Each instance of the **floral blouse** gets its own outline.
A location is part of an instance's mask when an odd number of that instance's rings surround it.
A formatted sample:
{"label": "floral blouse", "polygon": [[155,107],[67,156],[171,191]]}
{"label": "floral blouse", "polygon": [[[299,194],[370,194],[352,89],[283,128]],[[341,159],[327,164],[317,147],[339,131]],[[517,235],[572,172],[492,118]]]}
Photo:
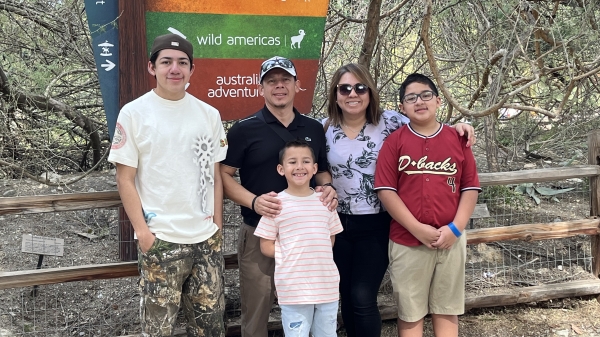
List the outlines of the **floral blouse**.
{"label": "floral blouse", "polygon": [[[326,149],[334,186],[336,187],[338,196],[338,212],[346,214],[372,214],[379,213],[382,206],[374,189],[373,191],[376,160],[384,140],[394,131],[409,122],[408,118],[395,111],[385,110],[377,126],[367,122],[355,139],[349,139],[340,126],[330,125],[326,133],[327,144]],[[326,124],[326,118],[322,124]]]}

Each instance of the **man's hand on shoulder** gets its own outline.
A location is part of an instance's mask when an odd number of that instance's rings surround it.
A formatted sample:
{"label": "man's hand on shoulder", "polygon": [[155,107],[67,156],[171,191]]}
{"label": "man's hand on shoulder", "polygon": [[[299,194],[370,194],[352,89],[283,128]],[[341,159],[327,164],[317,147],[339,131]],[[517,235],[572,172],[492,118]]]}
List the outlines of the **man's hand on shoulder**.
{"label": "man's hand on shoulder", "polygon": [[281,205],[281,201],[277,197],[277,193],[273,192],[267,193],[257,196],[253,204],[253,210],[258,214],[270,218],[274,218],[280,214],[282,208]]}

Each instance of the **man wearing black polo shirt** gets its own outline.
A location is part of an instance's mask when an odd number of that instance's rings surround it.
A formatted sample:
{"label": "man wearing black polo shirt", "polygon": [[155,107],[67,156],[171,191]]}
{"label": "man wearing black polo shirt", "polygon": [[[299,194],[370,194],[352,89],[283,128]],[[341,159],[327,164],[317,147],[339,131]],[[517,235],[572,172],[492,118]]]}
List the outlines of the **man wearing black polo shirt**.
{"label": "man wearing black polo shirt", "polygon": [[[226,159],[220,163],[224,190],[226,196],[241,206],[244,223],[241,227],[238,245],[238,253],[242,316],[241,329],[242,337],[267,337],[267,326],[269,314],[274,300],[274,259],[266,257],[260,251],[259,238],[253,235],[261,216],[274,217],[279,214],[281,207],[276,195],[287,187],[286,179],[277,173],[276,168],[279,161],[278,155],[288,139],[300,139],[309,143],[317,157],[318,172],[315,176],[315,183],[323,188],[322,202],[333,211],[337,206],[337,194],[331,185],[332,178],[328,171],[325,147],[326,143],[322,125],[314,119],[301,115],[293,106],[295,94],[300,91],[300,81],[297,80],[295,67],[289,59],[277,56],[264,61],[261,66],[259,91],[265,100],[265,107],[250,117],[237,122],[229,131],[227,137],[229,146]],[[232,177],[239,168],[241,184]]]}

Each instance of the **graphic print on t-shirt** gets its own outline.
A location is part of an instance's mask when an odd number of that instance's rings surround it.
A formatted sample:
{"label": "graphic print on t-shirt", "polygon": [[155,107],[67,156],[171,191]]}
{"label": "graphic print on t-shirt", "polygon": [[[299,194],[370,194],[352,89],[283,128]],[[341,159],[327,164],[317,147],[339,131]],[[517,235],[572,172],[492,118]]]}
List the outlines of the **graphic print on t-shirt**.
{"label": "graphic print on t-shirt", "polygon": [[197,194],[201,196],[201,207],[203,212],[208,214],[210,212],[207,208],[207,188],[208,184],[214,184],[213,177],[210,172],[210,166],[213,161],[213,141],[207,135],[197,137],[192,147],[194,150],[195,155],[194,162],[200,169],[200,181]]}
{"label": "graphic print on t-shirt", "polygon": [[118,149],[125,145],[127,138],[127,136],[124,129],[121,124],[117,122],[116,124],[115,133],[113,136],[113,141],[111,147],[111,149]]}
{"label": "graphic print on t-shirt", "polygon": [[450,176],[457,174],[457,167],[456,163],[451,163],[452,158],[448,157],[443,161],[428,161],[428,156],[424,156],[416,161],[412,159],[409,155],[404,155],[399,157],[398,162],[398,171],[402,172],[403,170],[407,175],[420,174],[447,175]]}

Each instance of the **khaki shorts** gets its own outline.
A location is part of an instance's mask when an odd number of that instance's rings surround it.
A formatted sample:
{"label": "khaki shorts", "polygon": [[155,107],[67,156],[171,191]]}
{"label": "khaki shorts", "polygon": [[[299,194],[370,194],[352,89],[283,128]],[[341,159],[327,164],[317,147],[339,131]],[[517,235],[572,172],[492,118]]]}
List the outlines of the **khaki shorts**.
{"label": "khaki shorts", "polygon": [[397,244],[390,240],[388,249],[390,262],[389,269],[395,300],[398,307],[398,319],[407,322],[417,322],[429,313],[445,315],[459,315],[464,314],[465,290],[466,235],[462,235],[450,250],[433,250],[423,245],[412,247]]}

